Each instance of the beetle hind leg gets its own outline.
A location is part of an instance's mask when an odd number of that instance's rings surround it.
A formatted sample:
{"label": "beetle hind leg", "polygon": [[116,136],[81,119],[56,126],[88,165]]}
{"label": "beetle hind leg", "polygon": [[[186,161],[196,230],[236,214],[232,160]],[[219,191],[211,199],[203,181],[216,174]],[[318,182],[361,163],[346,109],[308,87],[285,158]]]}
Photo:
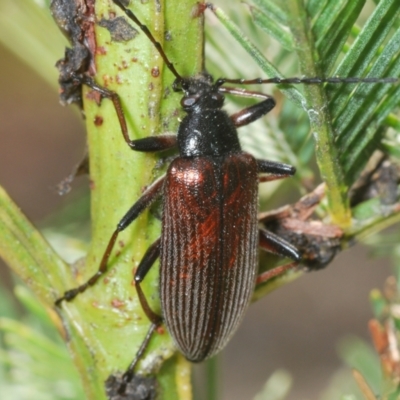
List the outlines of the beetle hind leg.
{"label": "beetle hind leg", "polygon": [[119,395],[124,395],[128,384],[134,377],[134,369],[141,358],[145,352],[149,344],[154,332],[158,328],[159,324],[152,323],[147,333],[145,338],[142,343],[133,360],[126,371],[122,376],[122,382],[118,390]]}
{"label": "beetle hind leg", "polygon": [[122,377],[122,383],[118,391],[120,395],[124,394],[128,383],[134,378],[134,370],[137,364],[140,360],[145,352],[149,344],[155,330],[159,327],[162,322],[162,317],[158,315],[151,309],[140,285],[150,269],[160,254],[160,237],[148,249],[142,259],[135,273],[134,280],[140,303],[146,315],[152,323],[142,343],[133,360],[125,372]]}
{"label": "beetle hind leg", "polygon": [[296,168],[290,165],[263,159],[257,159],[258,172],[261,174],[269,174],[260,176],[259,181],[262,182],[267,182],[280,179],[286,178],[294,175],[296,171]]}
{"label": "beetle hind leg", "polygon": [[274,254],[293,259],[293,262],[273,268],[264,272],[257,277],[256,284],[257,285],[264,283],[273,278],[281,275],[287,271],[296,268],[299,264],[301,260],[301,255],[299,251],[292,245],[280,237],[273,233],[263,229],[259,230],[260,243],[260,247],[264,250]]}

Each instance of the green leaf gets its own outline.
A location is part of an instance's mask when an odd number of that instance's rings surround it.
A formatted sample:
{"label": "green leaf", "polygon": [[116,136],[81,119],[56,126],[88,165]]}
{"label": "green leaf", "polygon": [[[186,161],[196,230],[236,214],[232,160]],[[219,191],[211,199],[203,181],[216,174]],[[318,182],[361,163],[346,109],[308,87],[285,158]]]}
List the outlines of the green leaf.
{"label": "green leaf", "polygon": [[267,15],[270,20],[276,21],[278,24],[286,26],[287,24],[287,16],[284,10],[276,3],[272,0],[253,0],[253,3],[256,4],[259,9],[266,15]]}
{"label": "green leaf", "polygon": [[326,25],[328,29],[324,35],[322,33],[316,30],[316,26],[314,25],[313,30],[314,36],[316,39],[316,44],[321,60],[321,69],[325,72],[325,76],[332,74],[332,70],[338,57],[343,50],[343,48],[359,15],[365,4],[366,0],[354,0],[352,1],[348,1],[336,16],[336,18],[331,20],[329,25]]}
{"label": "green leaf", "polygon": [[320,13],[322,13],[323,9],[329,4],[329,0],[309,0],[306,7],[307,13],[312,17],[310,18],[316,19],[318,18]]}
{"label": "green leaf", "polygon": [[[0,255],[9,265],[23,280],[29,284],[31,288],[44,302],[51,303],[55,300],[55,290],[62,287],[61,271],[66,268],[65,264],[52,249],[42,236],[32,225],[0,186],[0,236],[3,238],[0,242]],[[58,271],[61,275],[56,275]]]}
{"label": "green leaf", "polygon": [[315,37],[319,37],[321,38],[325,36],[328,32],[332,26],[332,24],[338,20],[338,17],[342,7],[348,0],[338,0],[333,2],[332,1],[328,2],[315,21],[313,25],[313,32]]}
{"label": "green leaf", "polygon": [[[369,68],[372,60],[376,57],[379,47],[383,42],[387,36],[394,22],[398,17],[400,13],[400,9],[396,0],[382,0],[372,14],[349,50],[345,55],[335,72],[333,76],[363,76],[365,71]],[[331,89],[333,94],[330,97],[330,109],[334,116],[341,113],[346,106],[347,102],[343,98],[339,96],[340,91],[343,91],[343,85],[338,85]],[[348,85],[348,90],[355,86]]]}
{"label": "green leaf", "polygon": [[292,37],[289,32],[282,27],[279,23],[277,23],[273,16],[265,13],[261,10],[255,7],[250,6],[250,9],[254,22],[269,35],[277,40],[283,47],[289,51],[292,51],[294,46]]}
{"label": "green leaf", "polygon": [[[334,126],[338,139],[336,141],[338,148],[348,150],[342,153],[341,161],[348,175],[347,178],[349,182],[353,182],[355,177],[359,174],[365,165],[367,154],[371,155],[376,145],[381,139],[378,128],[393,109],[398,103],[396,94],[398,87],[390,84],[366,85],[361,84],[357,88],[351,95],[346,106],[338,116],[334,122]],[[368,75],[369,77],[390,76],[400,76],[400,62],[392,63],[399,51],[400,29],[393,36],[387,44],[372,66]]]}
{"label": "green leaf", "polygon": [[55,315],[48,309],[44,308],[42,304],[24,286],[17,286],[15,290],[17,297],[27,309],[28,313],[24,312],[19,308],[19,315],[12,318],[0,318],[1,343],[0,348],[0,383],[2,396],[9,396],[23,400],[29,400],[35,398],[54,400],[82,399],[84,394],[80,378],[69,354],[54,325]]}

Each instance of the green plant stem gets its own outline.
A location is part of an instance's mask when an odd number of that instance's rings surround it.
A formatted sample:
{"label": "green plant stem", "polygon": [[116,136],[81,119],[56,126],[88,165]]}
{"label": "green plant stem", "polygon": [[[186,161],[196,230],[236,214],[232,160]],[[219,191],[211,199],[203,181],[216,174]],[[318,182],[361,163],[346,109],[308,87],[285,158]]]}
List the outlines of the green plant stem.
{"label": "green plant stem", "polygon": [[210,359],[206,361],[206,379],[207,391],[206,395],[207,400],[218,400],[218,381],[219,383],[218,368],[219,360],[218,356],[215,356]]}
{"label": "green plant stem", "polygon": [[346,231],[345,237],[343,243],[344,248],[349,247],[347,243],[351,243],[355,240],[360,241],[367,237],[372,235],[400,222],[400,202],[392,205],[382,205],[378,198],[374,198],[363,203],[357,206],[355,210],[355,215],[360,214],[361,217],[355,220],[351,228]]}
{"label": "green plant stem", "polygon": [[[347,197],[347,187],[344,182],[344,177],[339,162],[338,153],[334,145],[334,137],[331,125],[331,120],[327,106],[327,100],[325,96],[321,85],[305,85],[305,94],[307,102],[307,110],[315,143],[315,150],[317,161],[322,178],[327,186],[327,190],[326,194],[328,199],[329,211],[333,223],[341,227],[346,227],[350,225],[351,214]],[[307,18],[303,2],[302,0],[287,0],[285,3],[288,13],[289,18],[288,23],[293,36],[302,74],[305,76],[321,76],[316,67],[318,58],[312,45],[311,30],[307,23]]]}

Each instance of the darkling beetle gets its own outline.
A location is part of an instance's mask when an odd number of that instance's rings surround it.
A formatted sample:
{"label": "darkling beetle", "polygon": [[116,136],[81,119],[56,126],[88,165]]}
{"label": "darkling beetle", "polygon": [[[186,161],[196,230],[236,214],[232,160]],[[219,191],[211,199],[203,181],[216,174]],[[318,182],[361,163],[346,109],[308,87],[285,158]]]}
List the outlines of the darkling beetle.
{"label": "darkling beetle", "polygon": [[[210,75],[204,72],[194,77],[181,77],[151,33],[120,0],[112,0],[143,32],[155,46],[168,68],[175,75],[174,90],[183,92],[181,105],[186,114],[179,127],[177,135],[154,136],[136,140],[130,140],[120,100],[118,94],[98,85],[86,75],[74,74],[73,79],[80,84],[85,84],[113,102],[119,119],[124,140],[134,151],[151,152],[177,148],[180,155],[172,161],[166,174],[150,185],[120,221],[110,239],[97,272],[84,284],[67,292],[55,302],[59,306],[64,300],[70,301],[95,283],[107,270],[107,263],[119,233],[129,226],[156,198],[163,196],[162,236],[151,245],[141,260],[134,277],[138,297],[151,325],[142,345],[124,375],[121,393],[134,375],[134,368],[145,351],[154,331],[161,323],[165,324],[177,347],[189,361],[200,362],[214,355],[224,347],[237,328],[250,302],[255,285],[266,281],[299,264],[302,257],[296,248],[276,235],[258,227],[258,183],[293,176],[295,167],[273,161],[256,159],[251,155],[242,151],[238,138],[237,128],[249,124],[265,115],[275,107],[275,100],[263,93],[222,86],[226,83],[241,84],[272,83],[304,83],[309,84],[355,82],[393,82],[393,79],[325,78],[254,79],[250,80],[221,78],[214,81]],[[140,284],[156,259],[160,257],[160,277],[159,286],[162,310],[162,317],[151,311]],[[292,259],[292,263],[275,268],[258,277],[258,246],[265,250]],[[222,109],[225,93],[261,99],[260,103],[248,107],[230,116]],[[212,8],[212,4],[203,4],[204,8]]]}

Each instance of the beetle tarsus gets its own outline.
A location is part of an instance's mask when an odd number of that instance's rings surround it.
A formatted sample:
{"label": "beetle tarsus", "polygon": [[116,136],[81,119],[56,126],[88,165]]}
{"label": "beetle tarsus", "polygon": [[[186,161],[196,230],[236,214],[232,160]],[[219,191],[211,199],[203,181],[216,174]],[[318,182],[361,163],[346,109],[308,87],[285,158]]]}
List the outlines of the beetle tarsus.
{"label": "beetle tarsus", "polygon": [[134,359],[129,366],[125,372],[122,376],[122,383],[118,391],[119,394],[124,394],[126,389],[127,384],[133,379],[134,374],[134,370],[137,364],[145,352],[149,344],[151,338],[154,332],[161,323],[161,319],[160,322],[156,324],[157,323],[152,323],[139,349],[136,354]]}

